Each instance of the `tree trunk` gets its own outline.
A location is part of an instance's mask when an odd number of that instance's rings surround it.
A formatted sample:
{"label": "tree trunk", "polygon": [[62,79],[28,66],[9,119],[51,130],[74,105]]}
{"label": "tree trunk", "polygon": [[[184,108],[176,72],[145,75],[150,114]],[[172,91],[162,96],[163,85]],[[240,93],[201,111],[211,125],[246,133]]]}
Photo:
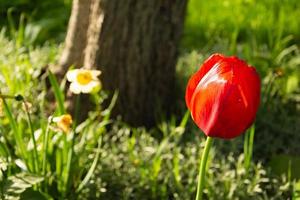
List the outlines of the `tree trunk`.
{"label": "tree trunk", "polygon": [[99,47],[98,42],[104,17],[104,12],[101,5],[101,0],[92,0],[91,7],[91,13],[89,18],[90,24],[88,28],[87,35],[88,36],[86,49],[85,50],[84,67],[89,69],[93,68],[97,68],[96,63],[96,53]]}
{"label": "tree trunk", "polygon": [[68,29],[65,41],[65,46],[60,59],[59,64],[59,68],[55,73],[62,77],[70,66],[74,65],[76,67],[82,67],[84,62],[85,50],[87,42],[87,31],[90,23],[89,19],[91,8],[91,4],[92,0],[73,0],[72,6],[72,10],[71,15],[69,20]]}
{"label": "tree trunk", "polygon": [[101,78],[105,89],[112,91],[119,90],[119,98],[114,112],[122,115],[124,120],[133,125],[152,125],[156,116],[161,117],[161,111],[167,112],[174,101],[173,96],[175,80],[175,68],[178,50],[178,46],[183,26],[187,0],[74,0],[66,41],[66,46],[60,61],[61,71],[66,72],[66,68],[72,64],[81,67],[83,63],[85,68],[97,68],[103,71]]}
{"label": "tree trunk", "polygon": [[124,120],[134,125],[152,125],[156,116],[161,117],[163,112],[170,110],[170,105],[174,102],[173,95],[175,85],[175,68],[178,51],[178,46],[182,30],[187,1],[185,0],[116,0],[106,0],[104,5],[105,15],[99,39],[99,49],[97,53],[97,64],[103,72],[102,80],[105,88],[112,91],[119,90],[119,98],[115,110],[122,115]]}

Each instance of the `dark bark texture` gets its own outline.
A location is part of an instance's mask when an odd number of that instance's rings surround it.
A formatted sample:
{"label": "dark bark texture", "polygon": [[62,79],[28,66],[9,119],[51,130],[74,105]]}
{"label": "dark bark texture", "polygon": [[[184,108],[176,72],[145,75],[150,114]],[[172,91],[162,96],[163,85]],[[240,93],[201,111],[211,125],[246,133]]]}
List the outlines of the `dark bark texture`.
{"label": "dark bark texture", "polygon": [[121,114],[123,120],[133,125],[143,125],[150,126],[155,122],[156,116],[160,117],[161,113],[165,113],[170,110],[170,106],[174,100],[173,95],[175,87],[175,67],[177,59],[177,52],[184,21],[187,0],[74,0],[65,43],[65,48],[62,54],[59,65],[58,75],[64,75],[70,66],[90,68],[99,68],[102,72],[101,79],[105,89],[112,91],[119,90],[119,95],[117,104],[114,110],[116,114]]}
{"label": "dark bark texture", "polygon": [[91,4],[92,0],[73,0],[72,6],[72,10],[71,15],[69,20],[68,29],[65,41],[65,46],[59,61],[59,68],[55,71],[59,76],[63,76],[70,66],[74,65],[76,67],[82,67],[84,62],[85,53],[85,49],[87,44],[87,31],[90,23],[89,18],[91,11]]}
{"label": "dark bark texture", "polygon": [[103,72],[102,80],[105,88],[112,91],[119,90],[119,98],[115,109],[116,113],[120,113],[125,121],[133,125],[152,125],[156,116],[162,115],[160,111],[168,111],[174,100],[173,95],[175,84],[175,67],[177,59],[178,45],[182,31],[187,0],[105,0],[101,6],[105,12],[105,15],[99,39],[96,63]]}
{"label": "dark bark texture", "polygon": [[100,34],[104,18],[104,10],[102,10],[101,1],[102,0],[92,0],[91,3],[91,8],[90,6],[91,12],[89,18],[90,23],[87,32],[87,43],[85,51],[84,66],[84,67],[89,69],[96,68],[97,68],[96,59],[96,54],[99,47],[98,40],[99,42]]}

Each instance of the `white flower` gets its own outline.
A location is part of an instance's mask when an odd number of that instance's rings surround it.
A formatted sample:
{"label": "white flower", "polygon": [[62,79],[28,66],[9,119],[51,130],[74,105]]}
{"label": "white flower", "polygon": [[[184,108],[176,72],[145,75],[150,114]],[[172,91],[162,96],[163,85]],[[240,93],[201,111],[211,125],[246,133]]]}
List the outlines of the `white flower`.
{"label": "white flower", "polygon": [[101,86],[100,81],[98,78],[98,77],[101,73],[101,71],[97,70],[77,69],[75,69],[67,72],[67,80],[71,82],[70,88],[71,92],[76,93],[74,94],[85,93],[90,93]]}

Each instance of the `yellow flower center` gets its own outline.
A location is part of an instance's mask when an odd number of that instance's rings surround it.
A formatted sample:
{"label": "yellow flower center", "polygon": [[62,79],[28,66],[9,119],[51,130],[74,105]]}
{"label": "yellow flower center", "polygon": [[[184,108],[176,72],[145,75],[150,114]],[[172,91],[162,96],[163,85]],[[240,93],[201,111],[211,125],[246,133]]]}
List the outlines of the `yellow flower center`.
{"label": "yellow flower center", "polygon": [[76,79],[77,77],[77,82],[82,85],[86,85],[90,83],[92,80],[92,74],[88,71],[82,71],[84,72],[80,72],[78,73]]}
{"label": "yellow flower center", "polygon": [[71,124],[72,124],[72,119],[71,115],[67,114],[65,115],[63,115],[61,120],[61,124],[62,123],[68,126]]}

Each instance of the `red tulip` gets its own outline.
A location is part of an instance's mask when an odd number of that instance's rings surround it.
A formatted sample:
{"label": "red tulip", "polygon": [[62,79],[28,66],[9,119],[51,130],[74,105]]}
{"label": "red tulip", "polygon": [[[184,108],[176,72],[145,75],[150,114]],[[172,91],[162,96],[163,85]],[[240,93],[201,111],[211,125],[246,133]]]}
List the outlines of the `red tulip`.
{"label": "red tulip", "polygon": [[208,58],[200,68],[190,79],[187,86],[185,99],[187,106],[191,113],[193,119],[197,125],[207,136],[229,139],[239,136],[242,133],[252,124],[259,106],[260,98],[260,79],[258,74],[254,68],[250,66],[245,62],[236,57],[226,57],[220,54],[214,54]]}

